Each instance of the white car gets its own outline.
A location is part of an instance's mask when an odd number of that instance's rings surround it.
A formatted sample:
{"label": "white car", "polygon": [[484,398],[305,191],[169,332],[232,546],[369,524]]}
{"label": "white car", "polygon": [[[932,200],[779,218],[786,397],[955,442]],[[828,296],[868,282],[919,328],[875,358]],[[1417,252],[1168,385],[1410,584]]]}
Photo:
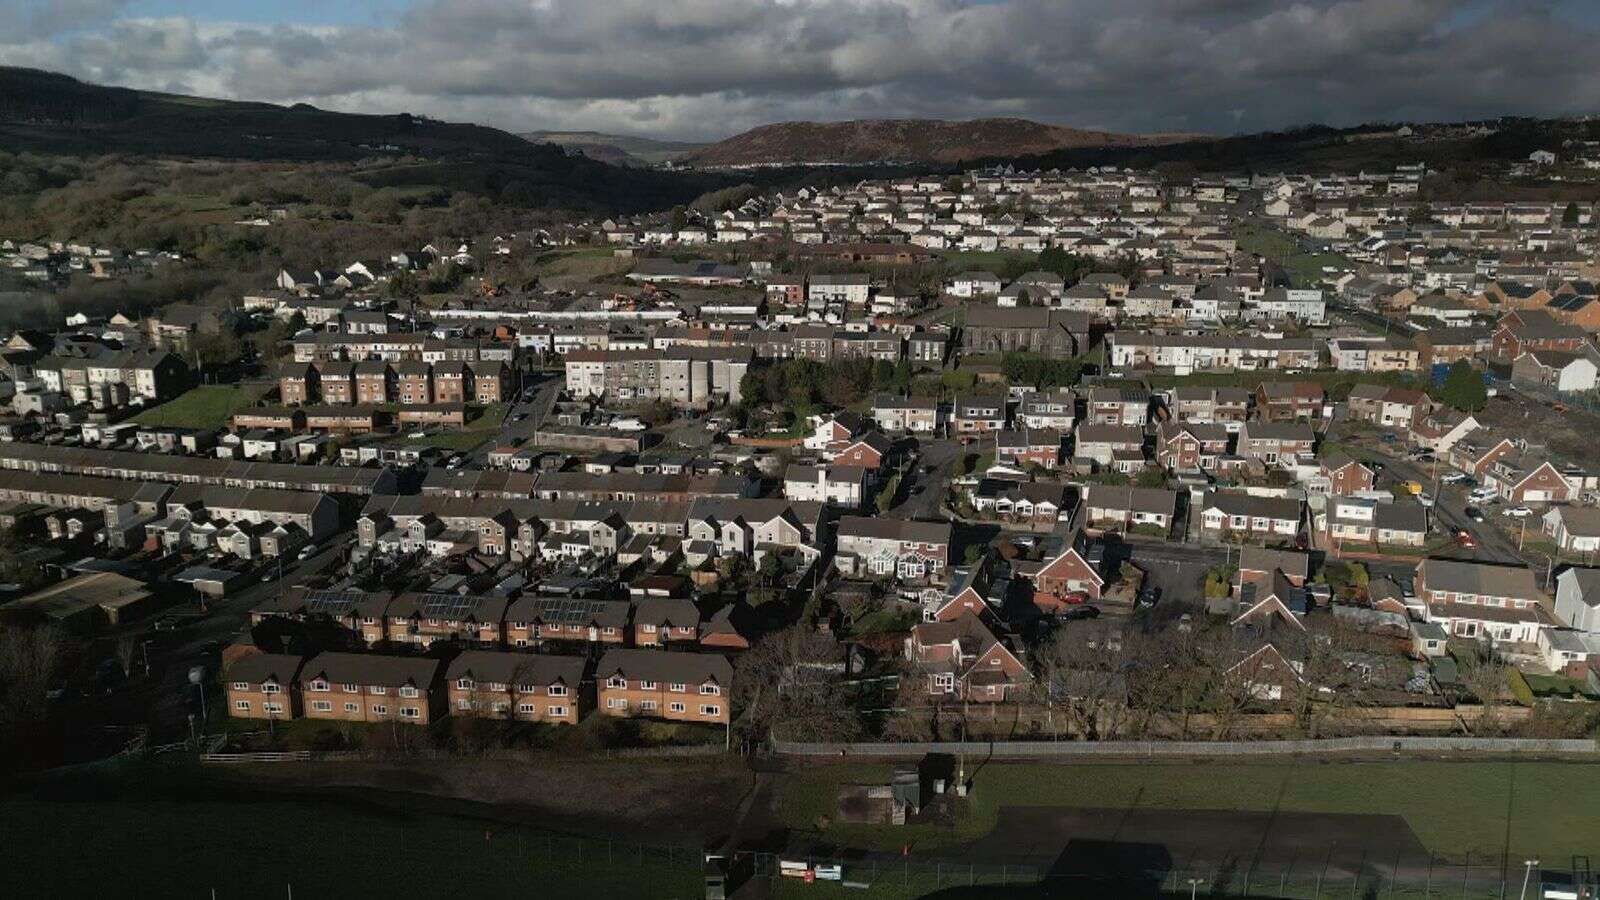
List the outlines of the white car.
{"label": "white car", "polygon": [[1417,496],[1418,503],[1425,508],[1432,508],[1435,503],[1435,499],[1429,494],[1425,492]]}
{"label": "white car", "polygon": [[319,548],[316,544],[310,544],[299,551],[297,558],[302,561],[306,560],[318,552]]}
{"label": "white car", "polygon": [[1502,511],[1502,515],[1513,518],[1519,519],[1526,518],[1533,515],[1533,511],[1529,508],[1525,506],[1516,506],[1507,508]]}

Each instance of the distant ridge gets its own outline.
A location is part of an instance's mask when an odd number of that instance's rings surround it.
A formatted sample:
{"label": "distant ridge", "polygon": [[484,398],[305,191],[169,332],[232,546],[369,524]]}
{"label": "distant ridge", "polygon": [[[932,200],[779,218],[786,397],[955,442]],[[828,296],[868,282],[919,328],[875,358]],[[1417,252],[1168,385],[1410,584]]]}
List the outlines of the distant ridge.
{"label": "distant ridge", "polygon": [[564,131],[542,130],[522,133],[521,137],[537,143],[548,143],[580,151],[591,158],[618,165],[655,165],[674,160],[708,145],[704,143],[657,140],[651,138],[586,131]]}
{"label": "distant ridge", "polygon": [[876,119],[828,123],[790,122],[761,126],[691,152],[680,159],[685,164],[708,167],[901,163],[948,164],[986,158],[1034,156],[1058,150],[1091,147],[1133,147],[1163,145],[1195,139],[1192,135],[1135,135],[1073,128],[1017,118],[984,118],[964,121],[925,119]]}

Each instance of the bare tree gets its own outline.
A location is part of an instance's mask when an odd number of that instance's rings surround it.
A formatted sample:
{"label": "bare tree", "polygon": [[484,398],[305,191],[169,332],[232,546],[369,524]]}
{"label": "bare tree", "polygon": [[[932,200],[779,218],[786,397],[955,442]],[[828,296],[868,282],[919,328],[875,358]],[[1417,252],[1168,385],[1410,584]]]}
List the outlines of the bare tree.
{"label": "bare tree", "polygon": [[0,632],[0,729],[9,730],[26,723],[42,720],[46,714],[47,696],[57,672],[60,649],[60,634],[52,628],[8,628]]}
{"label": "bare tree", "polygon": [[1086,740],[1112,739],[1119,735],[1128,717],[1128,687],[1127,672],[1133,661],[1128,649],[1130,644],[1120,626],[1107,623],[1077,623],[1062,630],[1040,656],[1039,690],[1043,691],[1054,715],[1058,710],[1072,734]]}
{"label": "bare tree", "polygon": [[1481,703],[1481,712],[1476,722],[1469,725],[1473,733],[1481,735],[1498,731],[1501,727],[1498,712],[1507,683],[1507,668],[1495,658],[1490,650],[1480,647],[1474,652],[1463,655],[1459,675],[1461,683]]}
{"label": "bare tree", "polygon": [[739,658],[733,693],[734,707],[739,710],[734,727],[748,740],[761,740],[776,730],[790,740],[832,741],[852,740],[860,735],[862,727],[855,695],[859,687],[843,681],[843,648],[832,638],[802,626],[795,626],[765,637]]}

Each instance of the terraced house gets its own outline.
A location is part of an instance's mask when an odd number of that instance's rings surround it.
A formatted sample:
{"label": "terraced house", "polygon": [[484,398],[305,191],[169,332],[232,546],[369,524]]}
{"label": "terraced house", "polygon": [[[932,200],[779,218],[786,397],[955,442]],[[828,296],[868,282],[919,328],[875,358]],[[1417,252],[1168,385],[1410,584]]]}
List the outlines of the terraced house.
{"label": "terraced house", "polygon": [[425,649],[437,641],[458,641],[485,647],[500,646],[505,638],[503,628],[508,601],[502,597],[486,595],[464,595],[440,593],[401,593],[389,603],[386,612],[388,639],[396,644],[410,644]]}
{"label": "terraced house", "polygon": [[370,722],[398,722],[426,726],[447,711],[445,693],[440,682],[441,668],[438,660],[420,657],[324,652],[311,658],[302,666],[297,684],[306,718],[339,721]]}

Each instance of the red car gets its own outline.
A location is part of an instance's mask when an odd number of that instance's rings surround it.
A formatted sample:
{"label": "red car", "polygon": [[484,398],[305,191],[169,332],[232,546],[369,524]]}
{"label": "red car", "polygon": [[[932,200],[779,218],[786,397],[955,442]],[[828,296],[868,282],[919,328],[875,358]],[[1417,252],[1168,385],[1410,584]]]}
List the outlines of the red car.
{"label": "red car", "polygon": [[1458,530],[1455,535],[1455,540],[1458,545],[1464,548],[1474,548],[1476,543],[1471,533],[1465,530]]}

